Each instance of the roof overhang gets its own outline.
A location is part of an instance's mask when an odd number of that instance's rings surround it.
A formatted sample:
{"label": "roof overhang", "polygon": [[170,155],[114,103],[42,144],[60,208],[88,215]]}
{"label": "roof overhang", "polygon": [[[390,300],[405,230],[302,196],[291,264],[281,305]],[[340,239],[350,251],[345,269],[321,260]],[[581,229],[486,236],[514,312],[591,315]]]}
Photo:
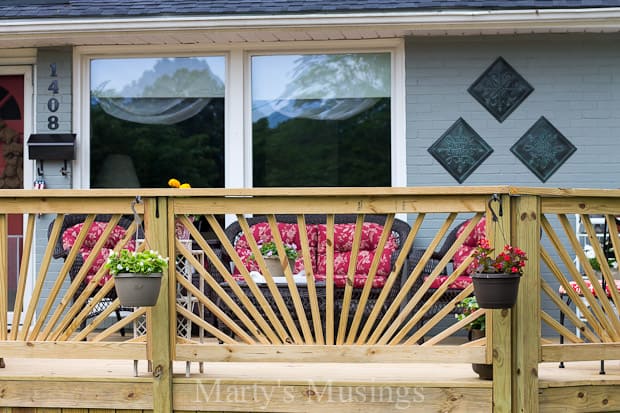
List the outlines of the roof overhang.
{"label": "roof overhang", "polygon": [[157,44],[184,44],[316,40],[338,40],[436,35],[469,35],[584,32],[596,33],[607,32],[620,32],[620,8],[593,8],[589,9],[568,9],[424,11],[417,12],[332,14],[219,16],[169,16],[134,18],[26,19],[7,19],[0,21],[0,47],[32,47],[78,45]]}

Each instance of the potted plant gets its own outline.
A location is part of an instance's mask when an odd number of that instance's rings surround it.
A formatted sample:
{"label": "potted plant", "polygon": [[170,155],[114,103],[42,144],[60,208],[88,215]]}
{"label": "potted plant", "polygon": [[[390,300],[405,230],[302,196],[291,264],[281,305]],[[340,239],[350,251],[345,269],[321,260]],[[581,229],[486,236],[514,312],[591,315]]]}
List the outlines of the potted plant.
{"label": "potted plant", "polygon": [[[468,340],[471,341],[485,337],[486,329],[486,320],[484,314],[471,322],[465,327],[468,332]],[[479,306],[475,296],[467,297],[456,306],[459,312],[454,316],[460,321],[464,319],[479,309]],[[478,374],[480,379],[488,380],[492,380],[493,376],[493,369],[491,364],[472,363],[472,370]]]}
{"label": "potted plant", "polygon": [[487,239],[481,239],[473,254],[476,271],[472,276],[475,296],[480,307],[493,309],[510,308],[515,304],[517,296],[520,278],[527,259],[525,251],[510,245],[505,245],[504,250],[495,256],[491,255],[494,250]]}
{"label": "potted plant", "polygon": [[[271,241],[263,243],[259,246],[260,252],[265,261],[265,263],[269,272],[273,277],[278,276],[284,276],[284,269],[280,260],[275,242]],[[284,244],[284,248],[288,262],[289,268],[294,269],[295,265],[295,261],[298,256],[295,244]]]}
{"label": "potted plant", "polygon": [[114,278],[116,291],[121,303],[126,306],[152,306],[156,304],[161,284],[162,273],[167,267],[168,263],[168,259],[161,256],[158,252],[151,250],[147,250],[139,252],[134,252],[127,250],[122,250],[119,252],[112,252],[108,258],[105,266]]}

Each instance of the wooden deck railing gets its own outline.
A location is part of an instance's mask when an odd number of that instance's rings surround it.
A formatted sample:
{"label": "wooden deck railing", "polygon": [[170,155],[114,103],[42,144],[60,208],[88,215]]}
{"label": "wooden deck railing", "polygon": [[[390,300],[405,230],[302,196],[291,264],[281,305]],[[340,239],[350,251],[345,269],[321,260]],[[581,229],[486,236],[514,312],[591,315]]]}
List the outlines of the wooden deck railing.
{"label": "wooden deck railing", "polygon": [[[499,404],[525,406],[536,402],[536,367],[542,361],[620,359],[620,322],[617,311],[620,298],[616,288],[606,297],[576,235],[573,219],[577,213],[583,221],[594,250],[601,261],[604,253],[588,218],[592,214],[604,214],[617,261],[620,242],[613,216],[620,215],[620,190],[558,190],[504,187],[430,188],[179,190],[3,191],[0,197],[0,294],[6,298],[10,285],[15,294],[14,308],[8,308],[6,299],[0,300],[0,355],[7,357],[84,358],[150,359],[155,363],[155,386],[161,385],[163,398],[170,380],[170,360],[197,361],[405,362],[494,363],[494,391]],[[306,271],[306,285],[300,286],[289,269],[283,285],[266,276],[264,285],[257,284],[243,266],[226,234],[223,220],[237,219],[245,230],[249,230],[245,216],[264,214],[275,233],[275,213],[296,215],[301,235],[306,233],[305,215],[325,213],[328,269],[333,267],[335,222],[337,214],[357,215],[353,248],[358,248],[363,218],[369,214],[384,214],[387,229],[395,217],[406,219],[411,226],[384,289],[371,300],[371,282],[362,287],[357,308],[350,308],[353,290],[348,284],[341,295],[336,295],[332,271],[327,271],[325,283],[315,283],[312,271]],[[117,248],[136,238],[145,239],[146,247],[158,250],[175,262],[165,276],[157,306],[126,311],[119,322],[113,316],[121,307],[117,299],[108,298],[114,281],[98,284],[105,271],[99,271],[84,289],[84,278],[103,242],[97,243],[82,269],[71,280],[70,271],[85,235],[81,235],[64,262],[51,257],[65,214],[89,214],[88,224],[99,214],[112,214],[113,225],[124,215],[133,216],[136,196],[142,197],[135,210],[144,220],[144,234],[133,224]],[[479,219],[487,216],[487,234],[496,246],[509,242],[524,249],[529,256],[516,307],[511,310],[480,311],[487,316],[487,337],[480,342],[454,345],[451,340],[472,318],[457,322],[452,310],[473,289],[469,287],[453,298],[445,300],[445,289],[470,263],[448,270],[448,281],[436,290],[430,286]],[[7,215],[26,214],[19,279],[8,281]],[[473,222],[431,273],[424,273],[425,265],[453,226],[471,217]],[[174,235],[175,219],[191,229],[192,250]],[[207,236],[190,223],[188,215],[203,215],[210,226]],[[226,255],[246,278],[244,289],[234,279]],[[427,249],[418,262],[412,262],[408,254],[412,247]],[[612,269],[602,264],[602,274],[607,285],[614,285]],[[310,257],[311,245],[301,236],[302,257]],[[98,302],[106,306],[96,317],[88,317]],[[594,285],[594,294],[587,291],[583,275]],[[570,280],[583,288],[581,297],[570,286]],[[372,262],[369,279],[374,278],[378,262]],[[378,245],[384,246],[389,232],[384,231]],[[387,298],[390,289],[396,292],[393,300]],[[129,333],[119,341],[121,328]],[[558,291],[561,285],[567,293],[561,296]],[[531,389],[514,393],[511,388]],[[565,344],[556,344],[561,334]],[[583,265],[575,267],[575,257]],[[402,279],[392,276],[404,272]]]}

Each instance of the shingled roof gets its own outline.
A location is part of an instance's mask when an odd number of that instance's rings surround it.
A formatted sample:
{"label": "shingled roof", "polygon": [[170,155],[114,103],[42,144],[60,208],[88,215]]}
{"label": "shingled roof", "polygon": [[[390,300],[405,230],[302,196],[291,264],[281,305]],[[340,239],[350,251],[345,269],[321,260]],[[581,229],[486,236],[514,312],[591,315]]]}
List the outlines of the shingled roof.
{"label": "shingled roof", "polygon": [[400,0],[393,1],[387,0],[272,0],[216,0],[204,1],[172,0],[0,0],[0,17],[16,19],[48,18],[109,17],[168,16],[197,15],[262,15],[319,13],[330,14],[360,12],[396,12],[434,10],[461,10],[465,9],[480,10],[541,9],[562,9],[620,7],[620,0],[506,0],[502,1],[494,0],[451,1],[433,0],[408,1]]}

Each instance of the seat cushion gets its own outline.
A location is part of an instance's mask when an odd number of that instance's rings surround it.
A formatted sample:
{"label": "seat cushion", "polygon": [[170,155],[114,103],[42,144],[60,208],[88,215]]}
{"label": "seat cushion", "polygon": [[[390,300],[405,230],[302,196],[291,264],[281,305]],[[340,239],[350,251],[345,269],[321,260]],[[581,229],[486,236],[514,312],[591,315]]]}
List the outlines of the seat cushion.
{"label": "seat cushion", "polygon": [[[571,288],[579,295],[582,297],[583,293],[577,282],[573,281],[569,282]],[[596,294],[593,286],[590,280],[584,279],[584,283],[587,289],[596,297]],[[605,291],[608,297],[611,297],[611,287],[608,283],[606,285]],[[563,286],[559,286],[559,294],[564,295],[567,293]],[[615,280],[616,288],[620,293],[620,280]],[[602,281],[599,280],[599,283],[602,284]]]}
{"label": "seat cushion", "polygon": [[[336,287],[344,287],[346,283],[346,278],[351,260],[351,253],[355,232],[355,223],[350,223],[334,224],[334,282]],[[374,223],[364,223],[362,229],[359,252],[357,256],[353,286],[359,288],[365,285],[379,242],[383,229],[382,225]],[[307,229],[313,273],[317,282],[324,281],[326,276],[327,228],[325,224],[309,224]],[[391,233],[381,254],[377,272],[373,280],[373,287],[382,287],[391,271],[392,256],[398,247],[395,237]],[[296,246],[300,256],[296,259],[294,272],[297,273],[304,269],[304,261],[301,256],[299,229],[297,224],[278,223],[278,227],[283,243]],[[235,249],[247,269],[251,271],[258,271],[258,265],[251,257],[252,253],[249,247],[246,236],[242,234],[235,243]],[[259,244],[274,240],[268,223],[259,223],[251,226],[252,234]],[[242,279],[237,268],[232,275],[237,279]]]}
{"label": "seat cushion", "polygon": [[[486,223],[483,217],[474,228],[470,234],[456,252],[453,258],[453,265],[455,269],[463,263],[477,246],[480,240],[486,238]],[[461,275],[467,276],[476,271],[475,265],[473,263],[466,269],[465,269]],[[462,234],[470,220],[466,220],[457,231],[457,238]]]}
{"label": "seat cushion", "polygon": [[[116,225],[112,231],[99,252],[92,265],[88,270],[85,280],[85,282],[90,282],[94,277],[98,271],[105,263],[114,247],[125,237],[126,229],[121,226]],[[84,263],[92,253],[92,249],[100,238],[104,231],[108,223],[104,222],[95,221],[89,229],[86,237],[80,249],[80,253]],[[64,251],[71,249],[84,225],[84,223],[79,223],[65,230],[61,237]],[[135,240],[131,239],[128,243],[125,248],[131,251],[135,251]],[[99,284],[102,285],[112,277],[107,271],[106,274],[100,279]]]}
{"label": "seat cushion", "polygon": [[[457,289],[462,290],[469,286],[472,282],[472,278],[469,276],[460,276],[447,287],[450,289]],[[429,288],[433,289],[437,289],[446,282],[449,277],[446,275],[440,275],[432,282]],[[426,279],[429,277],[425,277],[425,281]]]}

